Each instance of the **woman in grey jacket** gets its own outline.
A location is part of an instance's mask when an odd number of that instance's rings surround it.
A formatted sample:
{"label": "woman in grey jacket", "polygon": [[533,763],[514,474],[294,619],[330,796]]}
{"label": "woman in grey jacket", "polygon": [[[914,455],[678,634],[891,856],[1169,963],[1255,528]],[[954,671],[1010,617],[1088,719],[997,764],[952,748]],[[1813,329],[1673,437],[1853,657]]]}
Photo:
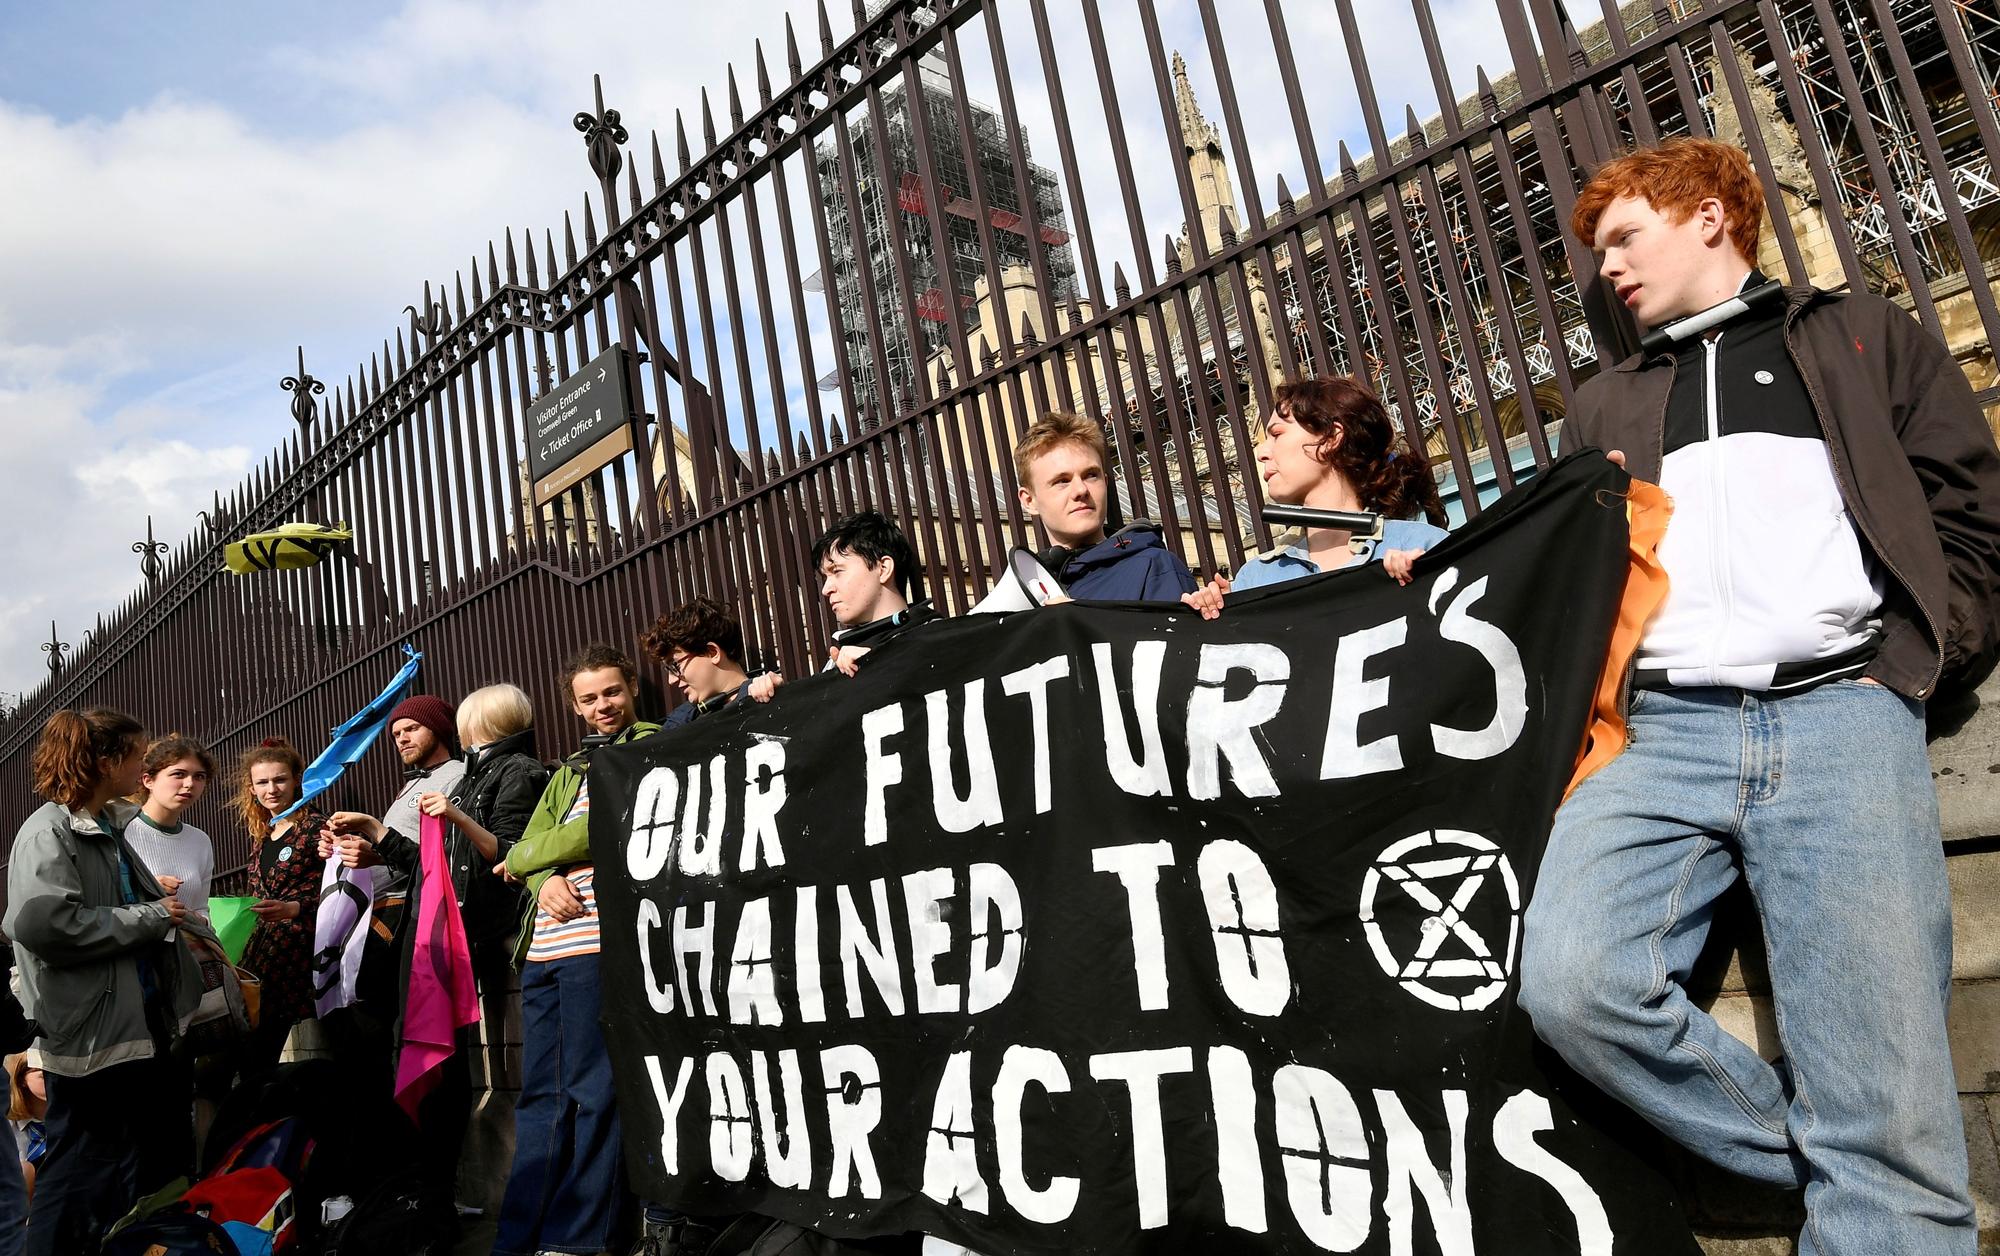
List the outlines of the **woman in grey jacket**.
{"label": "woman in grey jacket", "polygon": [[11,850],[5,930],[15,941],[21,1001],[37,1025],[48,1089],[48,1148],[27,1230],[29,1256],[66,1256],[96,1250],[105,1229],[133,1203],[192,1168],[191,1104],[184,1077],[175,1077],[168,1050],[201,997],[201,978],[178,929],[201,927],[178,900],[168,896],[121,837],[134,809],[121,798],[137,789],[143,766],[144,734],[137,722],[117,711],[57,711],[41,731],[30,765],[34,788],[49,801],[23,824]]}

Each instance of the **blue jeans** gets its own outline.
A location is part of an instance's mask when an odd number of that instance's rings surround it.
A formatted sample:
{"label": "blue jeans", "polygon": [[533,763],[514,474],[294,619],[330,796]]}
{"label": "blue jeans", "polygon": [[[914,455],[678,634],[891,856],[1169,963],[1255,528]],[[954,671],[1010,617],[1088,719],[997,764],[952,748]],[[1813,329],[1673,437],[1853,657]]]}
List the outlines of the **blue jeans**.
{"label": "blue jeans", "polygon": [[[1920,706],[1881,686],[1845,680],[1783,698],[1718,687],[1634,693],[1629,748],[1578,788],[1558,814],[1525,922],[1520,998],[1540,1035],[1581,1073],[1698,1155],[1751,1179],[1804,1189],[1808,1218],[1798,1246],[1802,1256],[1973,1253],[1977,1242],[1963,1131],[1946,1033],[1951,961],[1950,903]],[[1706,939],[1716,901],[1741,873],[1762,923],[1784,1064],[1774,1068],[1691,1002],[1683,986]]]}
{"label": "blue jeans", "polygon": [[516,1112],[514,1159],[500,1209],[493,1256],[526,1256],[539,1251],[585,1254],[606,1251],[624,1199],[621,1135],[610,1060],[600,1025],[599,957],[591,955],[524,965],[522,973],[523,1038],[522,1089]]}

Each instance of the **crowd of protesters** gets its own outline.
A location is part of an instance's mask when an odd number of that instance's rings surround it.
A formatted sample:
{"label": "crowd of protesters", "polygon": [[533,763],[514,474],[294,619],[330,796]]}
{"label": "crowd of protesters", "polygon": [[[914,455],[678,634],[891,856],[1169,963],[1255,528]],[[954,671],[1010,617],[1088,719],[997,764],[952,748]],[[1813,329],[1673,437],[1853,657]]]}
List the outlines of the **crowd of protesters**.
{"label": "crowd of protesters", "polygon": [[[1628,685],[1632,749],[1583,784],[1559,813],[1524,940],[1521,999],[1544,1037],[1582,1073],[1692,1150],[1739,1174],[1806,1190],[1806,1251],[1970,1253],[1976,1240],[1944,1022],[1950,967],[1949,901],[1924,750],[1924,704],[1983,678],[2000,648],[2000,455],[1966,381],[1943,346],[1881,298],[1796,288],[1780,304],[1611,367],[1579,390],[1564,445],[1592,444],[1674,495],[1677,516],[1659,557],[1674,584],[1640,640]],[[16,1008],[0,1024],[23,1158],[0,1156],[0,1253],[88,1253],[133,1203],[196,1171],[197,1108],[276,1066],[305,1026],[360,1085],[383,1087],[397,992],[377,989],[322,1023],[314,1016],[314,922],[327,863],[378,868],[376,919],[410,890],[425,816],[445,823],[444,861],[482,989],[520,980],[522,1055],[513,1158],[497,1220],[496,1256],[605,1252],[634,1239],[649,1256],[707,1251],[721,1233],[778,1225],[760,1218],[696,1218],[629,1195],[601,1008],[598,922],[588,837],[592,754],[779,693],[784,677],[759,667],[729,606],[699,597],[660,616],[639,642],[677,698],[660,723],[643,718],[641,669],[619,645],[581,642],[559,677],[583,738],[573,756],[544,764],[528,694],[511,683],[403,701],[386,721],[406,782],[377,815],[300,805],[305,763],[284,737],[269,737],[234,765],[235,813],[254,843],[246,871],[257,922],[240,962],[262,989],[256,1026],[223,1051],[199,1059],[183,1038],[219,942],[207,916],[215,859],[210,837],[183,819],[218,775],[204,746],[105,709],[55,714],[33,753],[33,785],[46,800],[13,843],[4,928],[14,947]],[[1325,525],[1291,530],[1232,574],[1196,575],[1149,522],[1109,530],[1111,453],[1096,421],[1063,412],[1040,417],[1013,451],[1021,505],[1043,532],[1042,562],[1073,598],[1179,603],[1209,618],[1226,613],[1230,593],[1371,563],[1405,584],[1446,523],[1429,464],[1362,381],[1311,377],[1278,387],[1254,458],[1272,502],[1382,517],[1373,535]],[[1660,327],[1755,289],[1762,192],[1743,154],[1710,141],[1675,141],[1611,162],[1579,198],[1574,225],[1641,326]],[[912,542],[881,513],[839,519],[810,550],[834,631],[825,665],[849,676],[935,619]],[[1786,1059],[1775,1067],[1725,1034],[1684,992],[1717,896],[1740,876],[1750,881],[1764,925]],[[448,1208],[475,1093],[477,1025],[416,1115],[423,1173]],[[921,1235],[868,1248],[915,1251]]]}

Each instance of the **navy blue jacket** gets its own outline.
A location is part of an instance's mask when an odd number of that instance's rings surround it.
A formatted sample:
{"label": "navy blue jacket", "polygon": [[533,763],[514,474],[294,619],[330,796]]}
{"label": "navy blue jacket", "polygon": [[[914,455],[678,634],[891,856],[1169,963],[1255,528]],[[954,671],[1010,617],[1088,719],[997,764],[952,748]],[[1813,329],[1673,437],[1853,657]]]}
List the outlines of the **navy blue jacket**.
{"label": "navy blue jacket", "polygon": [[1115,601],[1176,601],[1197,588],[1197,583],[1182,557],[1166,548],[1157,525],[1135,522],[1092,547],[1071,555],[1058,573],[1069,596],[1079,599]]}

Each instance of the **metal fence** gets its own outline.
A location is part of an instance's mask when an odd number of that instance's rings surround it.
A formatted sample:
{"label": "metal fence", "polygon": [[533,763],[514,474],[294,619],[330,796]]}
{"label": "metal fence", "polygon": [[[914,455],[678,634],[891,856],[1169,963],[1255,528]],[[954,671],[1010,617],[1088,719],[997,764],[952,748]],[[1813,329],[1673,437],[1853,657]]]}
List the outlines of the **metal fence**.
{"label": "metal fence", "polygon": [[[1120,511],[1158,519],[1199,572],[1229,569],[1269,540],[1248,452],[1276,381],[1295,372],[1357,372],[1378,386],[1465,516],[1541,466],[1577,383],[1634,340],[1565,226],[1582,171],[1627,145],[1673,133],[1718,134],[1746,145],[1764,176],[1778,273],[1894,292],[1963,354],[1990,403],[1994,241],[2000,24],[1989,0],[1650,0],[1573,16],[1559,0],[1496,0],[1506,64],[1457,82],[1430,3],[1407,2],[1437,110],[1393,125],[1381,106],[1354,0],[1330,0],[1339,43],[1297,54],[1288,23],[1325,6],[1260,0],[1224,26],[1214,0],[1198,0],[1200,90],[1145,0],[877,0],[837,42],[823,8],[806,56],[788,24],[777,88],[760,45],[748,101],[731,71],[719,130],[706,94],[696,128],[636,146],[603,95],[576,119],[598,187],[557,233],[500,237],[446,288],[430,287],[382,349],[331,390],[300,365],[286,382],[297,429],[73,652],[51,638],[49,679],[0,730],[0,832],[10,833],[31,805],[25,765],[35,731],[54,708],[107,703],[233,752],[280,732],[310,751],[382,684],[405,640],[425,650],[424,689],[450,695],[502,678],[524,684],[542,712],[542,752],[566,749],[574,735],[552,673],[560,657],[587,640],[630,644],[660,610],[699,593],[734,602],[756,652],[794,674],[814,667],[832,630],[807,555],[811,540],[834,516],[872,506],[898,519],[916,541],[939,609],[963,612],[1008,544],[1036,539],[1017,502],[1009,449],[1032,417],[1057,406],[1100,416],[1112,439]],[[629,351],[632,451],[537,510],[529,501],[523,409],[611,345]],[[235,577],[221,568],[225,542],[292,519],[353,525],[349,549],[308,570]],[[1343,60],[1359,118],[1354,143],[1315,127],[1300,61],[1319,79]],[[394,783],[381,751],[344,786],[345,800],[380,807]],[[248,840],[209,803],[221,869],[243,864]],[[1164,245],[1141,183],[1163,161],[1172,174]],[[1283,113],[1247,117],[1235,85],[1252,81],[1282,94]],[[1256,157],[1270,151],[1307,178],[1264,180]]]}

